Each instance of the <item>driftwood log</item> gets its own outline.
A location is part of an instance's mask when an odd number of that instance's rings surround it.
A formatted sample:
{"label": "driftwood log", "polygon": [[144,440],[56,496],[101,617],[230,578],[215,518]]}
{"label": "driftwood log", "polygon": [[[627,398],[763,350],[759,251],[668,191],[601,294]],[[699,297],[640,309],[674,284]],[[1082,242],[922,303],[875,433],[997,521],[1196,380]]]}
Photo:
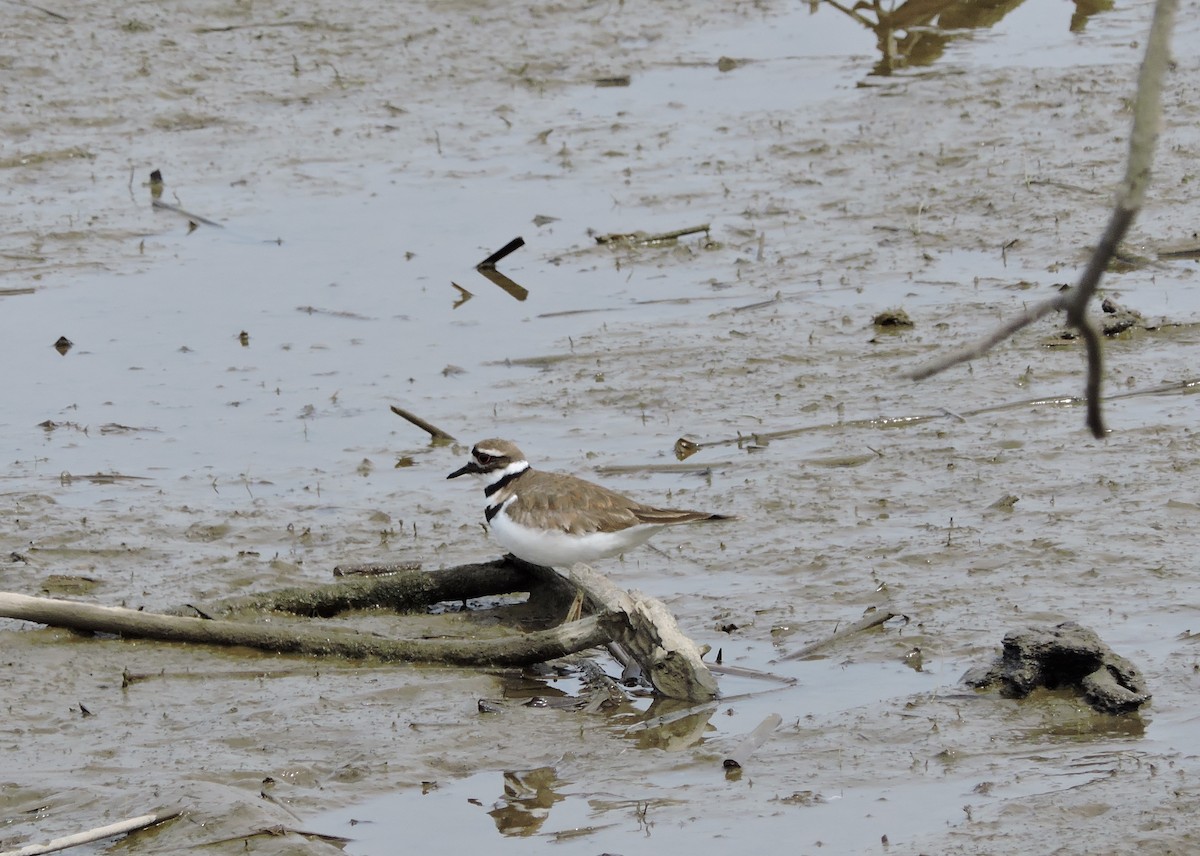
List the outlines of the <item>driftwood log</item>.
{"label": "driftwood log", "polygon": [[607,643],[614,633],[602,616],[592,616],[554,628],[497,639],[391,639],[330,627],[313,628],[196,618],[0,592],[0,616],[79,631],[109,633],[125,637],[228,646],[242,646],[275,652],[359,659],[376,658],[386,661],[431,662],[457,666],[523,666],[573,653]]}
{"label": "driftwood log", "polygon": [[701,660],[701,653],[693,641],[682,633],[673,617],[662,602],[636,591],[626,592],[586,565],[581,563],[572,568],[569,579],[585,596],[585,604],[596,612],[620,618],[615,623],[618,633],[616,639],[641,667],[642,672],[656,691],[669,697],[694,701],[704,701],[718,697],[717,681]]}
{"label": "driftwood log", "polygon": [[[407,569],[383,576],[345,578],[332,584],[239,597],[213,605],[191,605],[172,614],[151,612],[0,592],[0,616],[75,630],[166,641],[248,647],[280,653],[482,667],[530,665],[618,641],[630,650],[654,688],[664,696],[702,702],[717,696],[716,682],[700,660],[698,647],[679,631],[672,616],[660,602],[620,590],[587,566],[577,566],[570,581],[552,570],[508,559],[484,564],[466,565],[435,572]],[[392,639],[339,626],[299,626],[282,621],[263,623],[262,613],[285,612],[308,618],[328,618],[350,610],[386,609],[403,612],[423,609],[435,603],[511,593],[530,592],[530,602],[562,615],[571,599],[581,599],[593,614],[549,628],[492,638]],[[248,612],[251,618],[240,620],[212,619]]]}
{"label": "driftwood log", "polygon": [[284,612],[311,618],[329,618],[348,611],[382,609],[398,612],[416,611],[441,602],[456,602],[517,592],[530,592],[540,598],[569,602],[573,594],[568,583],[552,571],[512,560],[501,559],[490,562],[462,565],[438,571],[426,571],[414,568],[380,566],[387,572],[372,576],[342,576],[335,583],[289,588],[223,600],[215,604],[189,604],[187,608],[172,610],[174,614],[228,615],[243,612]]}

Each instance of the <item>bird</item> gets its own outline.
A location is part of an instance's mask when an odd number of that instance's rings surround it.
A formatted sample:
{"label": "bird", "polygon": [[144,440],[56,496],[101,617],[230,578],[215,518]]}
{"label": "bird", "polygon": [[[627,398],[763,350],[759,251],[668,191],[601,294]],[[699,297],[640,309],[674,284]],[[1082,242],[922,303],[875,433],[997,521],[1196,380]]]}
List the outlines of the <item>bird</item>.
{"label": "bird", "polygon": [[469,462],[446,477],[451,479],[474,474],[485,482],[485,518],[496,539],[518,558],[535,565],[567,567],[621,554],[647,542],[652,536],[669,526],[698,522],[737,519],[731,515],[648,506],[592,482],[571,475],[535,470],[515,443],[504,439],[487,439],[474,445]]}

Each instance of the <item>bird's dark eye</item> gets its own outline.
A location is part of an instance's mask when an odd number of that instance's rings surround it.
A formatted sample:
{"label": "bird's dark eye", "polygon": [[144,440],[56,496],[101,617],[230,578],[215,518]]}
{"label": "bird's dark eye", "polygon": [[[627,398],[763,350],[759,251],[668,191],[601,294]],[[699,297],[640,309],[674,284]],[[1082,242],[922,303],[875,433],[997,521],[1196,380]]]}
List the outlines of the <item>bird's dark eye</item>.
{"label": "bird's dark eye", "polygon": [[480,452],[476,452],[475,456],[478,463],[482,464],[486,464],[490,463],[494,460],[494,456],[484,453]]}

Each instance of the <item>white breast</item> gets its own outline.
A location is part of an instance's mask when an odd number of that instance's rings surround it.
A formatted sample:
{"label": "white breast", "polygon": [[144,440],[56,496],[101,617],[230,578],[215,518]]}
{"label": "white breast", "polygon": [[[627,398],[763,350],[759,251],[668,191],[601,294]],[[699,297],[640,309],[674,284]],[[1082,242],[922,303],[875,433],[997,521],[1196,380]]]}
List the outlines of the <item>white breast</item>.
{"label": "white breast", "polygon": [[555,567],[569,567],[577,562],[588,562],[620,554],[645,543],[664,526],[652,524],[643,524],[612,533],[598,532],[575,536],[559,530],[542,530],[515,523],[505,512],[504,508],[516,499],[515,495],[508,498],[491,520],[490,528],[497,541],[519,558],[534,564]]}

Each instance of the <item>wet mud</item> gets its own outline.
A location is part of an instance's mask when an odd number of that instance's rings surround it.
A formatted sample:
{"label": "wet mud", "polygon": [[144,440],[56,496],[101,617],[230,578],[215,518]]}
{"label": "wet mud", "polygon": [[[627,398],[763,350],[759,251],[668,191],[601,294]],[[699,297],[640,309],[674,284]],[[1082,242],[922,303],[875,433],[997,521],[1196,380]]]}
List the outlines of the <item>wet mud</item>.
{"label": "wet mud", "polygon": [[[443,479],[483,436],[516,439],[536,466],[579,473],[645,501],[739,515],[736,526],[671,534],[599,570],[667,602],[688,634],[732,664],[779,673],[795,686],[725,675],[722,702],[694,711],[634,696],[587,711],[584,667],[526,674],[329,661],[74,635],[0,620],[0,678],[5,688],[0,850],[182,803],[186,816],[117,846],[130,852],[390,852],[398,839],[433,852],[504,852],[552,840],[566,853],[651,853],[790,843],[797,852],[1186,852],[1196,847],[1196,520],[1198,284],[1194,244],[1197,85],[1196,16],[1181,16],[1151,199],[1102,290],[1129,322],[1106,341],[1109,438],[1095,442],[1082,427],[1082,348],[1048,320],[963,368],[914,384],[905,373],[1075,280],[1103,226],[1122,165],[1148,4],[959,4],[881,22],[836,5],[627,3],[550,5],[330,3],[49,7],[13,3],[0,42],[4,128],[0,308],[7,402],[0,412],[0,589],[153,610],[329,580],[335,565],[415,561],[426,569],[494,558],[477,489]],[[1152,701],[1129,715],[1098,714],[1068,691],[1039,689],[1020,701],[964,687],[961,675],[993,660],[1013,626],[1083,623],[1140,669]],[[413,619],[368,612],[342,620],[365,633],[491,633],[492,600]],[[904,616],[805,659],[781,659],[874,608]],[[773,713],[782,723],[731,777],[721,762]],[[434,443],[391,405],[423,418],[460,441]],[[485,277],[475,266],[519,235],[526,241]],[[151,170],[163,171],[162,206],[152,206]]]}

